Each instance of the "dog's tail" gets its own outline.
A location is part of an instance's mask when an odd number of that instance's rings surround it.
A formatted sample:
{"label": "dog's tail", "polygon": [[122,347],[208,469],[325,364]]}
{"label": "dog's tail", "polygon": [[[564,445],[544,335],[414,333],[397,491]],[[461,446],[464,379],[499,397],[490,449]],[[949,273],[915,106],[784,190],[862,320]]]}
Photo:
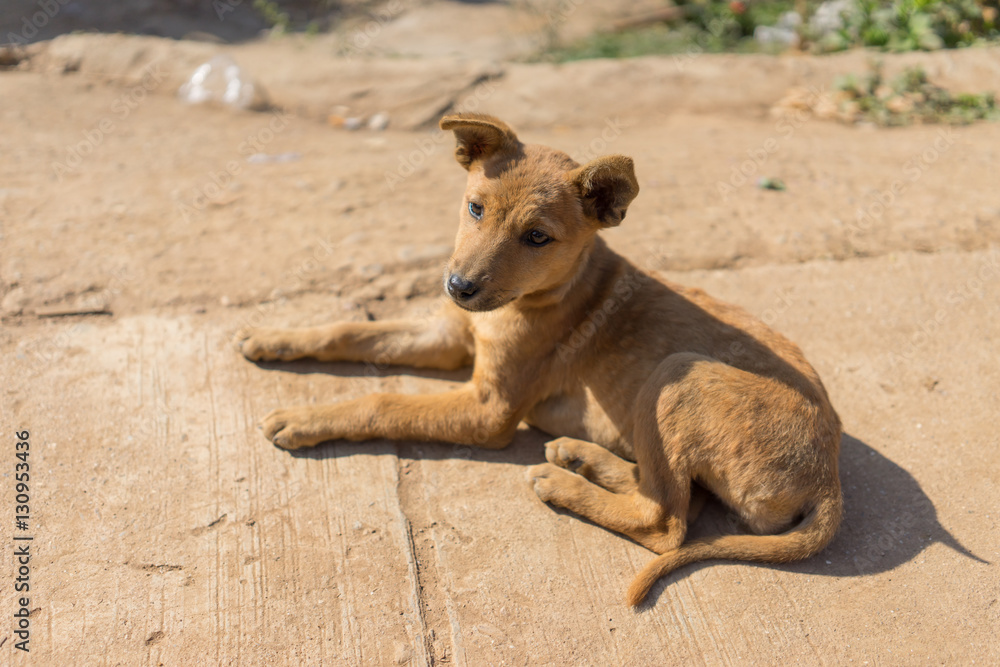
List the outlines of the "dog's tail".
{"label": "dog's tail", "polygon": [[725,559],[774,563],[795,561],[811,557],[825,547],[833,537],[839,525],[842,512],[842,500],[839,488],[819,500],[810,513],[795,527],[783,534],[770,536],[750,535],[728,535],[695,540],[662,554],[649,563],[634,579],[627,592],[627,601],[632,606],[637,606],[644,600],[657,580],[677,568],[698,561],[710,559]]}

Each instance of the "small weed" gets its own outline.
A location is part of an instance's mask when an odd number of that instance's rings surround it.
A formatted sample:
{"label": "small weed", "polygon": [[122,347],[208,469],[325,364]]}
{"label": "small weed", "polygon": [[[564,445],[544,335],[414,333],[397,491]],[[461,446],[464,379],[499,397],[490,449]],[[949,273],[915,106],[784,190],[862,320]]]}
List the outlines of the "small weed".
{"label": "small weed", "polygon": [[962,47],[1000,39],[1000,0],[735,0],[728,2],[704,0],[675,0],[678,11],[674,19],[626,30],[605,30],[571,43],[559,43],[557,26],[553,26],[548,48],[539,58],[558,61],[603,57],[621,58],[645,55],[702,52],[774,52],[789,48],[824,53],[859,47],[871,47],[894,52]]}
{"label": "small weed", "polygon": [[262,17],[276,32],[281,33],[287,32],[290,21],[289,14],[281,9],[279,3],[274,0],[254,0],[253,7]]}
{"label": "small weed", "polygon": [[783,47],[755,42],[753,36],[756,26],[774,23],[784,13],[791,11],[795,3],[791,0],[755,2],[711,2],[704,0],[681,0],[676,3],[681,10],[679,19],[626,30],[598,32],[576,41],[564,44],[552,37],[550,46],[539,59],[559,62],[592,58],[617,58],[684,53],[758,52],[779,52]]}
{"label": "small weed", "polygon": [[888,51],[897,52],[961,47],[1000,37],[1000,26],[997,21],[1000,4],[995,0],[961,0],[957,1],[927,0],[894,0],[890,2],[871,0],[837,0],[827,3],[825,26],[818,31],[816,22],[809,23],[805,36],[815,51],[825,52],[836,51],[858,46],[875,47]]}
{"label": "small weed", "polygon": [[953,94],[928,80],[925,72],[919,67],[909,68],[889,84],[884,81],[881,65],[876,63],[869,74],[863,77],[847,76],[835,84],[838,114],[842,119],[855,122],[869,122],[882,126],[901,126],[916,123],[935,123],[966,124],[979,120],[998,120],[1000,116],[993,93],[972,94],[968,93]]}

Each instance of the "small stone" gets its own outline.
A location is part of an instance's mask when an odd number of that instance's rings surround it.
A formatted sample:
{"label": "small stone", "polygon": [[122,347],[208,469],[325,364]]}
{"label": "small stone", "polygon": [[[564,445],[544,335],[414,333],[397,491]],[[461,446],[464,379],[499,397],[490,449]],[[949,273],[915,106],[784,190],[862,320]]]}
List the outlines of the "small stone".
{"label": "small stone", "polygon": [[417,294],[417,277],[405,277],[396,282],[393,290],[394,294],[399,297],[405,299],[409,299]]}
{"label": "small stone", "polygon": [[333,127],[353,131],[361,128],[363,124],[363,120],[358,117],[348,117],[338,114],[330,114],[327,119],[329,125]]}
{"label": "small stone", "polygon": [[385,299],[385,289],[375,284],[370,284],[353,292],[353,296],[358,302],[379,301]]}
{"label": "small stone", "polygon": [[363,266],[358,270],[361,276],[368,279],[373,279],[379,277],[384,271],[384,266],[380,263],[374,263]]}
{"label": "small stone", "polygon": [[7,314],[20,314],[29,301],[24,289],[19,286],[9,291],[4,297],[0,309]]}
{"label": "small stone", "polygon": [[877,98],[882,101],[887,100],[895,94],[895,92],[892,87],[884,84],[879,86],[875,89],[874,93]]}
{"label": "small stone", "polygon": [[404,246],[398,251],[397,256],[401,261],[413,263],[447,258],[452,253],[452,246],[449,244],[428,244],[419,247],[411,245]]}
{"label": "small stone", "polygon": [[886,102],[886,108],[891,112],[897,114],[903,114],[911,112],[914,108],[914,103],[909,97],[896,96]]}
{"label": "small stone", "polygon": [[375,131],[381,131],[386,129],[389,124],[389,115],[384,112],[379,112],[371,117],[368,122],[368,129]]}

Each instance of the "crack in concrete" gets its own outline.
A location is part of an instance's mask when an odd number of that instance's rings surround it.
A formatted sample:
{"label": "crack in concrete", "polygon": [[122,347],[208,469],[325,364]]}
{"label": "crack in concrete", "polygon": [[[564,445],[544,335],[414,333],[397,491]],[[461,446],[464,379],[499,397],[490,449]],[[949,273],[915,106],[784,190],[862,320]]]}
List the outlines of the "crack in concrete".
{"label": "crack in concrete", "polygon": [[415,130],[434,130],[438,128],[438,123],[442,116],[455,110],[459,111],[462,109],[456,109],[456,105],[468,95],[472,93],[476,87],[484,83],[500,80],[504,77],[506,71],[502,70],[479,73],[472,81],[453,93],[448,100],[416,125]]}
{"label": "crack in concrete", "polygon": [[417,644],[422,650],[422,664],[428,667],[432,667],[434,663],[433,642],[432,631],[428,628],[427,617],[427,604],[423,594],[424,586],[422,582],[420,563],[417,556],[417,550],[411,522],[405,507],[404,494],[400,493],[403,479],[403,465],[397,453],[396,478],[396,497],[400,523],[406,539],[406,557],[411,585],[411,602],[419,624],[420,634],[417,638]]}

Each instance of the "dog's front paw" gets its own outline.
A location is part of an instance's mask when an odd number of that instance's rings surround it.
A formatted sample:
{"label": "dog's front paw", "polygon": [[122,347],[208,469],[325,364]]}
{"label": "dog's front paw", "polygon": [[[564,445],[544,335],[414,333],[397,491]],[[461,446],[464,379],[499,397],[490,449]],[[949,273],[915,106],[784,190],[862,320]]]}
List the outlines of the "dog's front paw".
{"label": "dog's front paw", "polygon": [[234,338],[234,343],[238,350],[248,359],[252,361],[289,361],[303,357],[300,341],[296,340],[295,332],[284,329],[263,329],[246,329],[238,332]]}
{"label": "dog's front paw", "polygon": [[324,439],[315,433],[313,421],[310,417],[311,412],[310,408],[289,408],[287,409],[276,409],[269,414],[260,422],[259,427],[267,439],[282,449],[292,450],[313,446]]}

